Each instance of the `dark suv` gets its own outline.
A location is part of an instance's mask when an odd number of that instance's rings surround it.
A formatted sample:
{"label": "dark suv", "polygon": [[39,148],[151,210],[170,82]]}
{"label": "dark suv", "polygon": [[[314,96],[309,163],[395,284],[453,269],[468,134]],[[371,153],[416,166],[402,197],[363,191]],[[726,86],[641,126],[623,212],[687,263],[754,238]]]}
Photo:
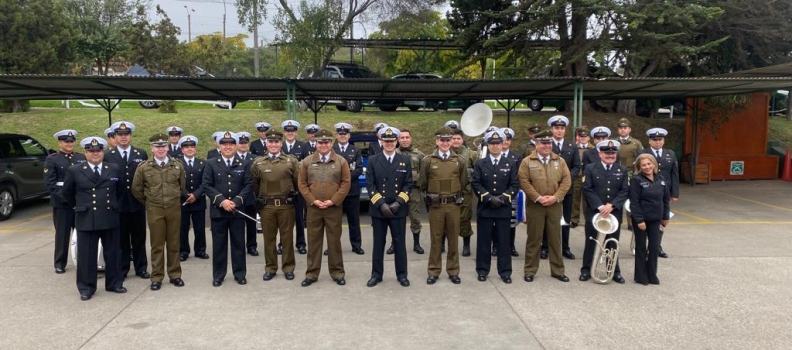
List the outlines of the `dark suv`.
{"label": "dark suv", "polygon": [[[366,67],[354,63],[342,62],[331,62],[324,67],[321,77],[316,77],[313,71],[304,71],[298,74],[297,79],[316,78],[347,79],[366,78],[379,78],[381,77]],[[364,106],[365,101],[351,100],[328,100],[326,104],[336,106],[336,110],[343,111],[360,112]]]}
{"label": "dark suv", "polygon": [[43,173],[45,158],[53,151],[49,151],[34,139],[26,135],[12,134],[0,134],[0,221],[7,220],[12,215],[15,204],[21,201],[45,197],[49,195],[44,180]]}

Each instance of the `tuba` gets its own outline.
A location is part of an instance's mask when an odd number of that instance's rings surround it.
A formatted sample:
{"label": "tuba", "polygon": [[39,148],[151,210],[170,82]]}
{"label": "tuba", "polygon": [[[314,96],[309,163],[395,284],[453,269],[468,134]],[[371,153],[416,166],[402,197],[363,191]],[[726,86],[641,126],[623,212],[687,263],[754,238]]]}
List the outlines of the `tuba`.
{"label": "tuba", "polygon": [[[476,137],[484,133],[491,123],[493,119],[493,113],[491,108],[484,103],[477,103],[470,106],[463,114],[460,120],[460,127],[466,136]],[[475,145],[479,150],[479,157],[482,158],[487,154],[486,143],[483,142],[479,145]]]}
{"label": "tuba", "polygon": [[[604,284],[610,282],[614,275],[618,256],[619,244],[618,240],[614,238],[606,239],[606,236],[615,232],[619,227],[618,219],[613,215],[608,215],[607,219],[598,213],[592,218],[592,225],[598,232],[597,238],[588,238],[595,241],[596,245],[592,263],[593,263],[591,274],[593,280],[597,283]],[[616,247],[612,248],[605,247],[612,241]]]}
{"label": "tuba", "polygon": [[[76,228],[73,228],[71,233],[70,242],[70,251],[72,259],[73,265],[77,267],[77,232]],[[100,239],[98,246],[97,267],[97,271],[104,271],[106,267],[105,264],[103,252],[103,245]]]}

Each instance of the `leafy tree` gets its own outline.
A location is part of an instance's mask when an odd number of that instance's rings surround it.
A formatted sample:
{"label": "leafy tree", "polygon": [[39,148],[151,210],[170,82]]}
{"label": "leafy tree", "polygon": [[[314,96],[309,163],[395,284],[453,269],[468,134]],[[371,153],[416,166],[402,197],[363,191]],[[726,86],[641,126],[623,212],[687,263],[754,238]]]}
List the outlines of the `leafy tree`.
{"label": "leafy tree", "polygon": [[263,24],[266,18],[266,7],[270,0],[236,0],[236,4],[238,15],[239,23],[247,28],[248,32],[253,33],[254,49],[253,47],[254,69],[254,73],[257,78],[259,75],[260,69],[259,48],[258,27]]}
{"label": "leafy tree", "polygon": [[505,17],[506,12],[511,6],[511,1],[505,0],[480,1],[475,0],[450,0],[452,9],[447,15],[448,20],[455,42],[463,47],[462,52],[468,59],[468,63],[478,63],[481,70],[481,77],[485,76],[487,58],[497,58],[503,54],[496,46],[486,44],[488,39],[502,35],[506,28],[511,26],[509,17]]}
{"label": "leafy tree", "polygon": [[123,30],[124,37],[128,44],[128,49],[124,55],[130,62],[140,64],[155,72],[165,72],[169,74],[180,72],[189,71],[189,61],[187,57],[185,44],[179,42],[178,36],[181,31],[173,23],[159,5],[156,6],[156,16],[160,18],[158,22],[150,22],[146,7],[139,5],[136,11],[136,15],[131,26]]}
{"label": "leafy tree", "polygon": [[73,47],[71,43],[74,39],[75,34],[68,18],[61,16],[64,6],[63,1],[41,0],[28,0],[24,1],[6,0],[0,0],[0,30],[3,34],[0,38],[0,72],[7,74],[41,74],[64,73],[69,60],[73,57]]}
{"label": "leafy tree", "polygon": [[233,73],[236,66],[244,63],[248,55],[244,41],[248,36],[241,34],[224,40],[222,36],[222,32],[216,32],[209,35],[202,35],[195,37],[191,43],[187,44],[189,51],[193,63],[203,68],[214,75],[226,76],[235,75],[245,75]]}

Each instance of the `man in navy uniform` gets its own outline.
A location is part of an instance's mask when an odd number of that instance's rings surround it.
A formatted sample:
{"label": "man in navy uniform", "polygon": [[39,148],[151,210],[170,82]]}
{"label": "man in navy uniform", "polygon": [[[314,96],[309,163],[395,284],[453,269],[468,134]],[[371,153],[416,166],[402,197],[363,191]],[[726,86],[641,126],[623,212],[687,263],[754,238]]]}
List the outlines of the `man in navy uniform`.
{"label": "man in navy uniform", "polygon": [[[571,180],[573,183],[580,170],[581,163],[578,151],[574,144],[565,140],[564,137],[569,120],[564,116],[558,115],[549,118],[547,123],[550,127],[553,134],[552,146],[552,151],[564,160],[571,176]],[[562,240],[562,256],[568,259],[575,259],[575,255],[571,251],[569,244],[569,239],[570,225],[573,202],[573,191],[568,191],[563,199],[563,205],[562,216],[565,224],[561,226]],[[548,254],[547,235],[549,233],[545,232],[543,237],[540,256],[542,259],[546,259]]]}
{"label": "man in navy uniform", "polygon": [[[247,165],[252,162],[257,156],[249,152],[251,141],[250,143],[251,134],[245,131],[241,131],[236,133],[238,137],[237,150],[238,157]],[[257,231],[256,222],[252,220],[245,220],[246,234],[246,252],[252,256],[259,256],[259,253],[257,249]],[[257,210],[254,204],[254,197],[251,197],[246,200],[247,205],[241,210],[246,214],[252,217],[256,217],[257,213]]]}
{"label": "man in navy uniform", "polygon": [[116,147],[116,145],[114,131],[111,127],[107,127],[104,132],[107,138],[106,139],[108,145],[107,148],[112,148]]}
{"label": "man in navy uniform", "polygon": [[[377,141],[378,142],[369,142],[368,153],[369,157],[375,154],[382,152],[382,144],[380,139],[379,141],[379,135]],[[385,123],[381,122],[380,123],[376,123],[374,126],[375,132],[378,136],[379,129],[380,130],[389,126]]]}
{"label": "man in navy uniform", "polygon": [[212,136],[213,142],[215,147],[207,152],[207,156],[206,159],[207,161],[211,159],[216,158],[220,156],[220,147],[218,143],[218,137],[222,136],[223,132],[221,131],[217,131],[212,134]]}
{"label": "man in navy uniform", "polygon": [[267,154],[266,139],[266,134],[271,128],[271,124],[267,122],[259,122],[254,125],[258,133],[258,139],[250,142],[250,152],[257,156],[262,156]]}
{"label": "man in navy uniform", "polygon": [[[514,130],[510,128],[503,128],[502,130],[505,136],[501,144],[501,151],[502,157],[515,161],[514,168],[519,169],[520,164],[525,155],[521,154],[510,148],[512,144],[515,134]],[[517,197],[516,192],[509,204],[511,208],[511,212],[509,240],[511,247],[510,253],[512,257],[518,257],[519,254],[515,247],[516,233],[516,228],[518,224],[517,217]],[[493,244],[492,255],[496,256],[498,245],[497,237],[493,237]],[[519,191],[519,182],[517,186],[517,191]]]}
{"label": "man in navy uniform", "polygon": [[384,151],[369,158],[366,175],[367,190],[372,194],[369,210],[373,226],[374,241],[371,279],[366,283],[369,288],[382,281],[384,266],[384,252],[387,233],[389,228],[396,257],[395,262],[396,276],[401,286],[408,287],[410,283],[407,277],[407,256],[405,243],[406,219],[409,210],[407,204],[412,186],[412,179],[411,162],[409,156],[396,152],[397,143],[400,133],[398,129],[391,127],[385,127],[378,132]]}
{"label": "man in navy uniform", "polygon": [[[299,162],[308,156],[308,148],[307,144],[296,139],[297,132],[301,126],[296,120],[286,120],[280,124],[284,134],[284,140],[282,144],[282,153],[294,156]],[[307,254],[305,234],[305,216],[304,216],[306,205],[304,198],[299,194],[294,194],[297,198],[294,207],[295,212],[296,232],[295,246],[299,254],[303,255]]]}
{"label": "man in navy uniform", "polygon": [[183,164],[186,176],[185,191],[181,199],[182,206],[181,211],[180,239],[179,258],[181,262],[188,259],[190,251],[189,234],[190,225],[192,221],[194,239],[193,244],[194,256],[201,259],[208,259],[205,229],[206,225],[206,198],[202,184],[204,169],[206,161],[196,157],[198,138],[192,135],[185,135],[179,141],[179,146],[183,154],[178,158]]}
{"label": "man in navy uniform", "polygon": [[226,131],[218,139],[221,155],[211,160],[207,161],[203,176],[203,183],[205,194],[209,197],[210,207],[211,228],[213,243],[213,286],[217,287],[221,286],[227,273],[228,247],[230,239],[231,250],[232,270],[235,281],[242,286],[246,284],[246,270],[244,222],[245,218],[236,211],[243,209],[250,197],[251,185],[251,175],[248,166],[239,157],[236,153],[236,145],[238,141],[238,137],[234,132]]}
{"label": "man in navy uniform", "polygon": [[[651,128],[646,132],[649,139],[649,146],[639,153],[648,153],[653,155],[658,163],[659,173],[669,187],[670,197],[670,204],[675,203],[679,197],[679,172],[676,155],[672,150],[663,148],[664,144],[664,139],[668,133],[664,128]],[[669,257],[662,247],[663,227],[661,227],[659,253],[659,257],[664,258]]]}
{"label": "man in navy uniform", "polygon": [[305,127],[307,141],[306,142],[308,149],[307,155],[310,155],[316,152],[316,134],[321,128],[316,124],[310,124]]}
{"label": "man in navy uniform", "polygon": [[97,137],[89,137],[82,140],[80,144],[85,149],[87,162],[70,167],[64,180],[62,195],[69,206],[74,208],[77,233],[77,285],[81,300],[86,301],[91,299],[97,288],[97,268],[98,246],[100,238],[104,247],[105,275],[105,291],[117,293],[127,293],[124,287],[119,264],[119,249],[112,249],[119,246],[119,224],[118,201],[126,187],[119,167],[115,164],[104,161],[103,147],[107,144],[104,139]]}
{"label": "man in navy uniform", "polygon": [[62,195],[62,189],[67,172],[72,165],[86,162],[84,154],[74,152],[75,141],[78,134],[75,130],[66,129],[58,132],[53,136],[58,140],[59,151],[48,156],[45,161],[44,168],[44,177],[45,183],[50,193],[50,203],[53,208],[52,216],[55,229],[54,270],[58,274],[63,274],[67,264],[71,232],[74,227],[75,215],[74,211]]}
{"label": "man in navy uniform", "polygon": [[[586,199],[587,207],[585,213],[585,229],[586,237],[582,268],[579,281],[588,281],[591,276],[591,267],[598,233],[593,224],[593,217],[598,213],[605,218],[612,214],[618,219],[618,229],[607,237],[619,240],[623,206],[629,195],[627,168],[617,163],[620,142],[611,140],[599,141],[595,148],[599,151],[600,162],[588,164],[584,171],[584,181],[582,185],[583,194]],[[617,260],[613,280],[622,285],[625,281],[621,275],[619,265]]]}
{"label": "man in navy uniform", "polygon": [[171,126],[166,129],[169,139],[168,150],[168,156],[172,157],[176,157],[181,156],[182,152],[179,145],[179,141],[183,132],[183,128],[176,126]]}
{"label": "man in navy uniform", "polygon": [[117,147],[105,151],[104,160],[108,163],[112,163],[118,165],[121,173],[120,180],[124,186],[120,196],[118,208],[120,219],[120,239],[121,251],[120,262],[122,275],[125,279],[131,268],[130,263],[134,263],[135,274],[141,278],[148,279],[151,275],[147,272],[148,262],[146,248],[146,214],[144,206],[132,195],[131,190],[133,178],[139,164],[147,160],[148,156],[145,150],[131,145],[132,133],[135,127],[131,122],[119,121],[110,126],[114,131]]}
{"label": "man in navy uniform", "polygon": [[[473,190],[480,200],[477,209],[477,236],[476,269],[479,281],[486,281],[491,265],[490,247],[494,236],[498,242],[508,242],[510,235],[510,222],[512,215],[512,198],[516,198],[519,188],[517,162],[513,159],[503,156],[501,152],[502,143],[508,136],[501,130],[490,131],[485,136],[485,141],[488,145],[488,155],[484,158],[477,160],[474,169],[472,183]],[[510,284],[512,271],[511,260],[512,255],[505,249],[501,249],[498,253],[497,268],[498,274],[504,283]]]}
{"label": "man in navy uniform", "polygon": [[359,177],[363,172],[363,165],[361,151],[355,146],[349,143],[350,136],[349,133],[353,127],[347,123],[338,123],[334,125],[336,132],[336,141],[333,147],[333,151],[344,158],[349,165],[351,182],[349,191],[343,202],[343,209],[347,218],[349,238],[353,252],[359,255],[363,255],[364,251],[361,246],[361,239],[359,214],[360,206],[359,202],[360,198],[360,190]]}

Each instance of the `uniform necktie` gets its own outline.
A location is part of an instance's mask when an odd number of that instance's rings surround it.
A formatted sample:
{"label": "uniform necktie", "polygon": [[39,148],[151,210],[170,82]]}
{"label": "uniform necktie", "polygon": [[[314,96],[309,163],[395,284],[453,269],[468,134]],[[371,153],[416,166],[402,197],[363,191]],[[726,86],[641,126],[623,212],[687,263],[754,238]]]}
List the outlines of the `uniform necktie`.
{"label": "uniform necktie", "polygon": [[287,145],[287,152],[290,153],[291,153],[292,146],[291,145]]}
{"label": "uniform necktie", "polygon": [[611,165],[606,165],[606,171],[610,171],[611,167]]}
{"label": "uniform necktie", "polygon": [[341,153],[345,153],[346,146],[342,146],[344,147],[341,147]]}
{"label": "uniform necktie", "polygon": [[543,165],[547,165],[548,159],[547,161],[547,157],[543,157],[542,160]]}
{"label": "uniform necktie", "polygon": [[322,156],[322,163],[327,163],[327,156]]}
{"label": "uniform necktie", "polygon": [[447,154],[443,154],[443,159],[444,161],[448,159],[448,155]]}
{"label": "uniform necktie", "polygon": [[660,152],[659,150],[655,150],[656,158],[660,159],[659,158],[661,157]]}
{"label": "uniform necktie", "polygon": [[227,160],[227,165],[230,169],[231,165],[231,160]]}
{"label": "uniform necktie", "polygon": [[160,165],[163,169],[165,167],[165,163],[163,160],[160,164]]}
{"label": "uniform necktie", "polygon": [[392,157],[390,156],[387,157],[389,163],[392,163]]}
{"label": "uniform necktie", "polygon": [[192,169],[193,165],[193,162],[194,161],[190,160],[189,159],[188,164]]}
{"label": "uniform necktie", "polygon": [[493,165],[496,166],[498,165],[498,158],[495,158],[493,162]]}
{"label": "uniform necktie", "polygon": [[561,147],[561,142],[556,142],[557,147],[560,152],[562,145]]}
{"label": "uniform necktie", "polygon": [[127,153],[127,151],[123,151],[123,155],[122,155],[124,162],[128,162]]}
{"label": "uniform necktie", "polygon": [[98,176],[100,176],[99,168],[98,166],[94,166],[94,173]]}

